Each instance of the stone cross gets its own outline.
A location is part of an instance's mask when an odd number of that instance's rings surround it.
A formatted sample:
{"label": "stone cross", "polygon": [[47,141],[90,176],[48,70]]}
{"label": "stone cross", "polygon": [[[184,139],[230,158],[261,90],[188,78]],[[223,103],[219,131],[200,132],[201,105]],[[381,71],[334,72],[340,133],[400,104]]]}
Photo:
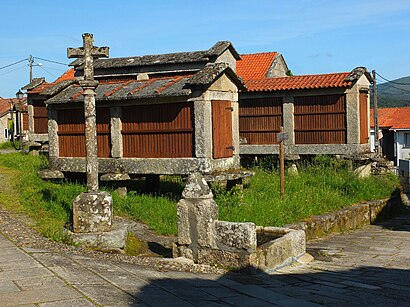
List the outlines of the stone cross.
{"label": "stone cross", "polygon": [[109,47],[99,47],[93,46],[93,35],[88,33],[82,34],[83,42],[83,47],[77,48],[67,48],[67,54],[68,58],[84,58],[84,80],[80,80],[80,85],[83,89],[84,102],[85,124],[86,157],[87,190],[89,192],[93,192],[98,191],[99,187],[98,182],[98,170],[97,147],[96,118],[95,95],[95,89],[98,85],[98,81],[94,80],[94,71],[93,60],[94,58],[107,57],[109,56]]}

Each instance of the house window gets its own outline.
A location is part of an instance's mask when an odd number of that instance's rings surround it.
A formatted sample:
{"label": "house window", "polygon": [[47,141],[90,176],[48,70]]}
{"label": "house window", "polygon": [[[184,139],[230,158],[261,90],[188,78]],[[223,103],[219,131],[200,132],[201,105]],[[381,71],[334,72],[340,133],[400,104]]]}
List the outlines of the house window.
{"label": "house window", "polygon": [[405,133],[404,136],[404,142],[405,140],[404,146],[406,147],[410,147],[410,133]]}
{"label": "house window", "polygon": [[8,130],[6,127],[4,130],[4,139],[8,139]]}

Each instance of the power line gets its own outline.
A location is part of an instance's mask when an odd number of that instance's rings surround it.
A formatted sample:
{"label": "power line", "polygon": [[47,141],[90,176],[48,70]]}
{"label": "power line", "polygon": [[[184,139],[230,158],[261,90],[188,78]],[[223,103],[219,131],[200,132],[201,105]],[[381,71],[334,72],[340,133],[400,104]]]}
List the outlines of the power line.
{"label": "power line", "polygon": [[37,59],[48,62],[61,65],[68,66],[68,64],[56,61],[46,59],[38,57],[33,57],[36,59]]}
{"label": "power line", "polygon": [[45,67],[40,66],[40,68],[47,72],[49,74],[56,78],[58,77],[56,76],[44,68]]}
{"label": "power line", "polygon": [[23,59],[14,63],[6,65],[2,67],[0,67],[0,69],[2,69],[15,65],[28,60],[28,58],[24,58],[26,59]]}
{"label": "power line", "polygon": [[375,74],[380,77],[382,79],[388,82],[390,82],[394,84],[401,85],[410,85],[410,83],[402,83],[389,80],[386,78],[377,73]]}
{"label": "power line", "polygon": [[26,66],[21,66],[17,68],[6,72],[2,74],[0,74],[0,76],[2,76],[10,73],[21,69],[25,67]]}

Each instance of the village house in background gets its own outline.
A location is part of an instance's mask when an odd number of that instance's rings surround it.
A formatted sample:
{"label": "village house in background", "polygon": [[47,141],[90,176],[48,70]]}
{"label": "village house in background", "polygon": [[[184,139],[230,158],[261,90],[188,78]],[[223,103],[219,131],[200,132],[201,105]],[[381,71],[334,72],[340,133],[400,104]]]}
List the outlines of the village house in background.
{"label": "village house in background", "polygon": [[[410,159],[410,107],[402,107],[400,108],[378,108],[379,137],[383,155],[384,155],[398,167],[400,159],[406,160]],[[371,110],[371,134],[371,150],[375,151],[374,125],[373,118],[373,110]]]}
{"label": "village house in background", "polygon": [[276,136],[282,125],[290,137],[285,142],[285,153],[288,158],[296,158],[300,155],[327,154],[354,156],[370,152],[369,131],[370,102],[369,93],[369,88],[372,78],[365,68],[361,67],[356,68],[349,72],[314,75],[306,75],[292,76],[282,56],[275,52],[241,55],[241,60],[237,62],[237,73],[244,81],[248,91],[240,92],[239,101],[239,129],[241,144],[240,151],[241,155],[278,154],[279,148]]}
{"label": "village house in background", "polygon": [[0,98],[0,128],[2,133],[2,137],[0,137],[0,142],[4,142],[19,139],[20,135],[25,141],[28,131],[28,121],[27,104],[26,97],[20,100],[16,98]]}
{"label": "village house in background", "polygon": [[[95,77],[99,82],[96,92],[98,154],[100,172],[108,174],[187,174],[197,170],[203,173],[239,168],[238,97],[238,90],[245,90],[244,84],[235,74],[238,54],[229,42],[219,42],[209,49],[204,51],[122,58],[100,59],[94,61]],[[77,81],[83,74],[82,62],[78,60],[71,63],[74,67],[74,78],[66,74],[67,80],[58,80],[52,83],[47,83],[40,79],[37,85],[33,82],[26,87],[30,105],[29,111],[33,116],[30,126],[30,135],[40,140],[39,134],[45,136],[46,127],[44,125],[46,112],[48,117],[48,129],[50,168],[64,172],[85,172],[85,158],[84,116],[82,101],[82,90]]]}

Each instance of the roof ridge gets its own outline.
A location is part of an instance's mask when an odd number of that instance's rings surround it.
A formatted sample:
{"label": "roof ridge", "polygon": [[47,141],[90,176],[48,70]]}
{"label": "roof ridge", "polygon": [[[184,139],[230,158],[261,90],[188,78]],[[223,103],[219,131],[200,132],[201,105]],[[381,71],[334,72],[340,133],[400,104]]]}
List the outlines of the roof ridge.
{"label": "roof ridge", "polygon": [[278,54],[280,52],[274,51],[268,51],[264,52],[258,52],[254,53],[240,54],[240,56],[255,55],[270,54],[274,54],[274,53]]}

